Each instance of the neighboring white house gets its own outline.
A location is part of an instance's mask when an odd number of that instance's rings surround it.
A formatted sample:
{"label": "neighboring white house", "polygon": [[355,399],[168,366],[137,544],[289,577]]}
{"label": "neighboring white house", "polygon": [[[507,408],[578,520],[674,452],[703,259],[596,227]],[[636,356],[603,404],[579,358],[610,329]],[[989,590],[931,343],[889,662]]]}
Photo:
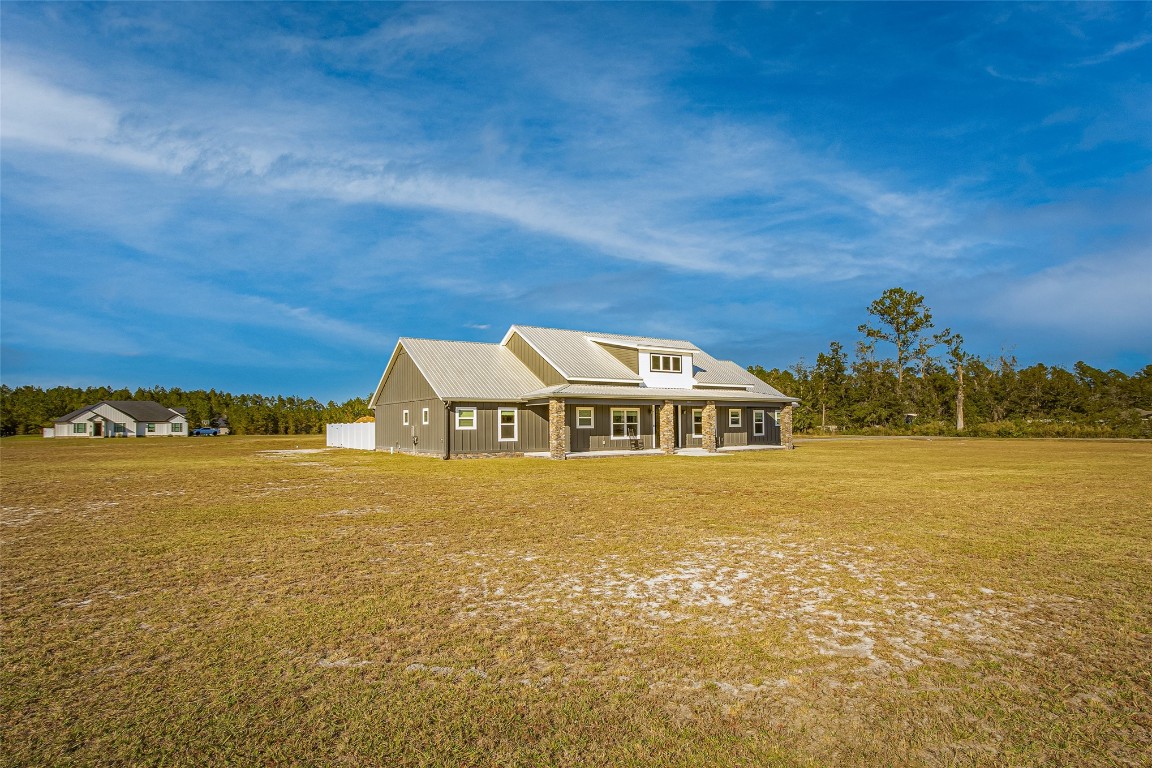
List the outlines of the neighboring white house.
{"label": "neighboring white house", "polygon": [[152,401],[102,401],[94,405],[87,406],[55,419],[51,436],[45,429],[45,437],[74,437],[78,438],[188,436],[188,427],[185,408],[169,408]]}

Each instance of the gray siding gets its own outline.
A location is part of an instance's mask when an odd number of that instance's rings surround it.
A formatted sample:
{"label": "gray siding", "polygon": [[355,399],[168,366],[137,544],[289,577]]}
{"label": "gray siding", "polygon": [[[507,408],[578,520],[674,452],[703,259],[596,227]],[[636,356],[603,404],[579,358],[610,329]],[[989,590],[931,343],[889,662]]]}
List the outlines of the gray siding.
{"label": "gray siding", "polygon": [[553,386],[566,383],[566,381],[555,368],[551,365],[540,355],[518,334],[513,333],[508,342],[507,348],[539,379],[547,386]]}
{"label": "gray siding", "polygon": [[[733,404],[717,403],[717,431],[720,447],[731,447],[753,445],[780,445],[780,435],[779,428],[772,416],[775,407],[751,406],[743,404]],[[682,447],[704,447],[702,438],[691,436],[692,426],[691,412],[694,408],[703,406],[683,406],[680,421],[680,426],[682,437]],[[765,434],[761,436],[753,436],[752,414],[754,410],[765,410]],[[732,408],[741,411],[741,427],[729,427],[729,412]]]}
{"label": "gray siding", "polygon": [[[653,406],[646,404],[636,405],[622,404],[595,404],[590,406],[594,409],[594,423],[592,429],[581,429],[577,427],[576,414],[577,407],[589,407],[588,404],[581,405],[571,404],[566,405],[566,416],[570,438],[569,452],[580,452],[610,450],[626,450],[638,447],[646,449],[657,447],[658,440],[653,437]],[[634,441],[627,439],[612,439],[611,434],[611,409],[618,408],[639,408],[639,434]]]}
{"label": "gray siding", "polygon": [[[548,430],[548,406],[527,406],[514,404],[482,403],[470,403],[462,402],[452,404],[452,454],[487,453],[514,453],[547,451],[549,447]],[[517,411],[517,439],[513,441],[499,441],[498,410],[502,407],[515,407]],[[459,430],[455,428],[455,410],[461,407],[475,407],[477,411],[476,430]]]}
{"label": "gray siding", "polygon": [[630,369],[634,373],[639,373],[639,353],[637,349],[603,344],[599,344],[602,348]]}
{"label": "gray siding", "polygon": [[[445,425],[445,406],[406,352],[401,348],[385,383],[375,410],[376,450],[392,450],[442,455],[444,451]],[[427,426],[421,423],[422,408],[428,408],[430,422]],[[409,425],[403,425],[403,410],[409,411]]]}

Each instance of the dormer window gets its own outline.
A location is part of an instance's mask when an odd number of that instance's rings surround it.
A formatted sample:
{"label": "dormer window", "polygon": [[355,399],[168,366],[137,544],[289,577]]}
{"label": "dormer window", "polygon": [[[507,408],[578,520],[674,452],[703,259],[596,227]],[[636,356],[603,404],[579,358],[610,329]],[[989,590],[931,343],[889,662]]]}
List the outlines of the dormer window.
{"label": "dormer window", "polygon": [[682,358],[679,356],[651,354],[651,370],[654,372],[659,372],[682,373]]}

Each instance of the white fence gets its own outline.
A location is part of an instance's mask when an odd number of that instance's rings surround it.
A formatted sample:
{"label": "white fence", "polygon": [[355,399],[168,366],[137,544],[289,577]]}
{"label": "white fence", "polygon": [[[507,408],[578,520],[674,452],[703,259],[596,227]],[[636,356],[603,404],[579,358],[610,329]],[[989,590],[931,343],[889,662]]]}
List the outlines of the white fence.
{"label": "white fence", "polygon": [[335,447],[364,450],[375,450],[375,423],[350,423],[346,424],[326,424],[326,443],[328,447]]}

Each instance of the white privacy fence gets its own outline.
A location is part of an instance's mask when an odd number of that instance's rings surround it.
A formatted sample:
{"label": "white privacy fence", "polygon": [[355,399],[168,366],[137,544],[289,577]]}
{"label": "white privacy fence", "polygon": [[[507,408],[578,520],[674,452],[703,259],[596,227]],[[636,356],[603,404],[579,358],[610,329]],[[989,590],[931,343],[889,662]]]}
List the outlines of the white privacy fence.
{"label": "white privacy fence", "polygon": [[335,447],[364,450],[375,450],[375,423],[350,423],[346,424],[326,424],[326,443],[328,447]]}

